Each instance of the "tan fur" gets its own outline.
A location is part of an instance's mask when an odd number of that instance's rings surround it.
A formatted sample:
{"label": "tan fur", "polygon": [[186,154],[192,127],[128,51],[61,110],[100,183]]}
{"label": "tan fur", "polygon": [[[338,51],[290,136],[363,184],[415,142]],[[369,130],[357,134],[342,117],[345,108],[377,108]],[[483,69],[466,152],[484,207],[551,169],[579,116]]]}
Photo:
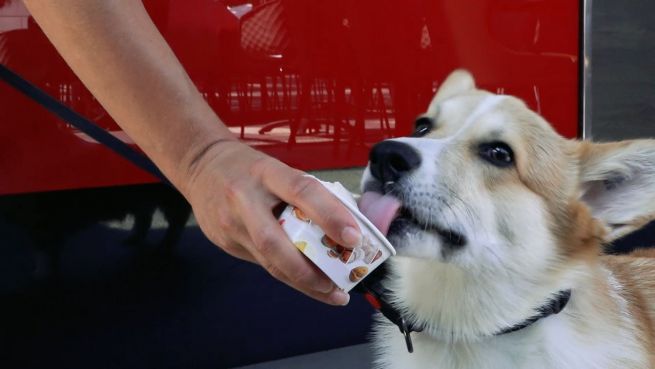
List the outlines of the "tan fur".
{"label": "tan fur", "polygon": [[[638,335],[646,347],[655,348],[655,249],[649,250],[639,250],[627,256],[602,256],[602,263],[611,270],[623,286],[622,294],[625,299],[631,303],[629,307],[631,315],[637,320]],[[650,367],[655,369],[655,351],[650,351]]]}

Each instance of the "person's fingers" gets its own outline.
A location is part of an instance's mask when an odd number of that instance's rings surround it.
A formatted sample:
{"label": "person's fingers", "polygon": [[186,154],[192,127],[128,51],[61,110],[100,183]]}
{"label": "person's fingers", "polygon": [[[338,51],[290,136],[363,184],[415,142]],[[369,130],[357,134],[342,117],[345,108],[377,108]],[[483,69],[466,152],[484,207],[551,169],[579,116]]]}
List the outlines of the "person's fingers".
{"label": "person's fingers", "polygon": [[359,244],[361,240],[361,232],[354,218],[343,204],[329,191],[315,179],[304,174],[303,172],[291,169],[282,163],[278,163],[276,168],[274,164],[265,169],[267,173],[262,176],[262,181],[274,194],[283,200],[300,208],[310,219],[321,227],[325,233],[337,242],[348,247],[353,247]]}
{"label": "person's fingers", "polygon": [[[337,288],[332,283],[331,289],[326,292],[321,292],[308,288],[302,288],[293,282],[283,273],[278,269],[273,266],[268,268],[264,267],[267,263],[263,256],[254,253],[257,257],[258,264],[262,265],[271,275],[280,281],[304,294],[321,302],[337,306],[343,306],[348,304],[350,297],[347,293]],[[323,273],[315,267],[316,273],[321,274]]]}
{"label": "person's fingers", "polygon": [[[331,291],[327,293],[323,293],[311,290],[298,290],[301,292],[310,297],[314,299],[331,305],[340,306],[344,306],[348,304],[350,300],[350,295],[347,293],[335,287]],[[288,285],[293,288],[296,288],[287,280],[281,279],[282,282]]]}
{"label": "person's fingers", "polygon": [[278,222],[273,216],[273,208],[281,201],[271,194],[250,187],[254,185],[246,181],[241,181],[232,184],[228,199],[232,205],[229,218],[222,218],[222,228],[230,233],[230,238],[243,248],[232,248],[226,251],[244,259],[252,258],[275,278],[295,288],[309,296],[329,304],[338,305],[345,305],[348,300],[347,294],[334,288],[334,284],[316,267],[305,258],[291,243]]}
{"label": "person's fingers", "polygon": [[[284,283],[298,290],[308,296],[324,303],[339,306],[344,306],[349,302],[350,296],[332,285],[332,289],[326,292],[319,292],[312,289],[298,289],[286,275],[278,269],[270,266],[267,271],[274,277]],[[250,252],[254,247],[248,234],[233,235],[234,241],[225,242],[220,246],[225,252],[235,257],[261,266],[266,269],[263,265],[269,264],[264,257],[259,254]],[[312,264],[312,266],[318,274],[322,273],[317,267]]]}
{"label": "person's fingers", "polygon": [[[310,290],[308,291],[301,291],[308,296],[320,301],[337,306],[344,306],[348,304],[350,300],[350,295],[337,287],[333,284],[334,288],[329,293],[323,293]],[[271,196],[271,201],[268,202],[272,209],[280,208],[280,211],[283,210],[287,203],[281,202],[279,198]],[[317,265],[309,263],[311,267],[317,273],[324,276],[324,272],[319,269]],[[283,282],[293,287],[288,281],[283,280]]]}
{"label": "person's fingers", "polygon": [[[220,155],[205,156],[212,159],[205,165],[200,165],[184,191],[192,204],[199,225],[208,238],[230,255],[261,265],[267,272],[280,281],[319,301],[335,305],[345,305],[349,299],[348,294],[336,288],[334,284],[292,244],[273,214],[273,208],[282,201],[263,181],[264,175],[261,169],[272,166],[284,171],[272,171],[272,175],[287,175],[297,172],[276,160],[245,146],[235,146],[221,151]],[[220,168],[220,172],[213,169]]]}
{"label": "person's fingers", "polygon": [[[284,274],[290,285],[305,292],[312,291],[327,293],[331,291],[334,285],[324,274],[317,271],[312,265],[295,247],[289,240],[286,234],[272,214],[270,208],[266,204],[270,202],[261,195],[252,194],[247,200],[243,198],[239,210],[239,214],[243,220],[246,229],[252,241],[252,254],[269,273],[282,280]],[[260,198],[252,198],[254,196]]]}

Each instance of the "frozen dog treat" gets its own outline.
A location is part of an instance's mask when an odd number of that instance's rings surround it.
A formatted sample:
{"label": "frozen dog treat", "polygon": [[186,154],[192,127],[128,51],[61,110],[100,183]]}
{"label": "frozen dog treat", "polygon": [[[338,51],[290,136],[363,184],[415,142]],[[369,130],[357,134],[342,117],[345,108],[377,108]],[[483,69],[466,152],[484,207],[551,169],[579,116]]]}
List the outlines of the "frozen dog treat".
{"label": "frozen dog treat", "polygon": [[340,288],[347,292],[390,256],[395,255],[395,251],[383,235],[359,210],[355,199],[352,194],[339,183],[320,182],[335,195],[350,211],[357,221],[362,233],[362,242],[353,249],[349,249],[339,244],[326,235],[319,227],[310,220],[302,210],[292,205],[287,205],[279,217],[280,224],[296,247],[325,273]]}

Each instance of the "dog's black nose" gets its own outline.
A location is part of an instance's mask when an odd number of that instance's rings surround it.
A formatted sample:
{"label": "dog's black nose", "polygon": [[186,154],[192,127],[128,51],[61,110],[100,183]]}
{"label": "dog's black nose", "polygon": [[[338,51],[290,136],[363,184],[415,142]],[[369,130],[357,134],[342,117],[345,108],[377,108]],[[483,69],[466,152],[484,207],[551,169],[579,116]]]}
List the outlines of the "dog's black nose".
{"label": "dog's black nose", "polygon": [[398,141],[384,141],[375,145],[372,149],[369,156],[371,174],[377,179],[384,183],[389,182],[395,182],[407,173],[421,165],[421,158],[416,150],[409,145]]}

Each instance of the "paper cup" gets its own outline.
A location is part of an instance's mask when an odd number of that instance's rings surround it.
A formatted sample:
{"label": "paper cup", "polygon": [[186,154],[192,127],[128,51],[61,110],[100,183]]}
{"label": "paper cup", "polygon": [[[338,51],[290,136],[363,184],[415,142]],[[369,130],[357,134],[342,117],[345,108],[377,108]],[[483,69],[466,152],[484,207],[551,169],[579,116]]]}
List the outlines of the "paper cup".
{"label": "paper cup", "polygon": [[288,205],[278,218],[280,223],[290,239],[299,250],[325,273],[337,286],[346,292],[350,290],[389,257],[396,254],[394,248],[376,227],[359,211],[354,196],[338,182],[334,183],[319,181],[339,199],[348,209],[356,220],[362,233],[362,242],[353,249],[347,249],[330,238],[300,209],[292,205]]}

